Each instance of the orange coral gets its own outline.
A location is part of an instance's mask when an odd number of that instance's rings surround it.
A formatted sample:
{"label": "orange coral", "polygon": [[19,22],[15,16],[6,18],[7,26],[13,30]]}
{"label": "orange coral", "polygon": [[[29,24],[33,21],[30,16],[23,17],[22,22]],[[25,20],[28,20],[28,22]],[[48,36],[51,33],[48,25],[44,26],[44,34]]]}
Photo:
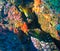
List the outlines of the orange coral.
{"label": "orange coral", "polygon": [[37,6],[43,3],[42,2],[41,0],[40,0],[34,0],[34,5]]}
{"label": "orange coral", "polygon": [[34,0],[34,7],[32,8],[32,12],[33,11],[38,14],[39,14],[39,11],[40,13],[43,9],[44,8],[40,8],[40,4],[41,5],[44,3],[40,0]]}
{"label": "orange coral", "polygon": [[36,7],[32,8],[32,11],[36,11],[34,12],[38,13],[42,10],[38,7],[34,8]]}
{"label": "orange coral", "polygon": [[[16,29],[17,28],[21,28],[21,30],[25,33],[29,32],[28,31],[28,28],[26,23],[25,22],[23,23],[18,22],[16,23],[15,24]],[[15,28],[14,31],[15,33],[18,32]]]}
{"label": "orange coral", "polygon": [[21,30],[25,33],[28,32],[28,28],[26,23],[24,22],[23,26],[21,26]]}

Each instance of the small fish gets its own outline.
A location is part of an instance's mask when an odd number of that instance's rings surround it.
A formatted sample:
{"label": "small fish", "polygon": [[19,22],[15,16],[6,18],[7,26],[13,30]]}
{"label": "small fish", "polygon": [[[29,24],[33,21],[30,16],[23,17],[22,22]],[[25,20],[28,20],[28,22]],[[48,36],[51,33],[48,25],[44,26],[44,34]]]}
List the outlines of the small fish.
{"label": "small fish", "polygon": [[19,6],[20,11],[23,12],[24,12],[25,16],[28,17],[28,8],[25,8],[21,6]]}

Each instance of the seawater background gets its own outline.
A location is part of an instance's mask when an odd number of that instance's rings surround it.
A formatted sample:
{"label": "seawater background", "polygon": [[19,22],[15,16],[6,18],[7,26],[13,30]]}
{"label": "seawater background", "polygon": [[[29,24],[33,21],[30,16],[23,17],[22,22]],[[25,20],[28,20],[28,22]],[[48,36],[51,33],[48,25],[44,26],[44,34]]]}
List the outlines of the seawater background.
{"label": "seawater background", "polygon": [[55,10],[58,15],[60,12],[60,0],[43,0],[46,1],[46,2],[54,12]]}

